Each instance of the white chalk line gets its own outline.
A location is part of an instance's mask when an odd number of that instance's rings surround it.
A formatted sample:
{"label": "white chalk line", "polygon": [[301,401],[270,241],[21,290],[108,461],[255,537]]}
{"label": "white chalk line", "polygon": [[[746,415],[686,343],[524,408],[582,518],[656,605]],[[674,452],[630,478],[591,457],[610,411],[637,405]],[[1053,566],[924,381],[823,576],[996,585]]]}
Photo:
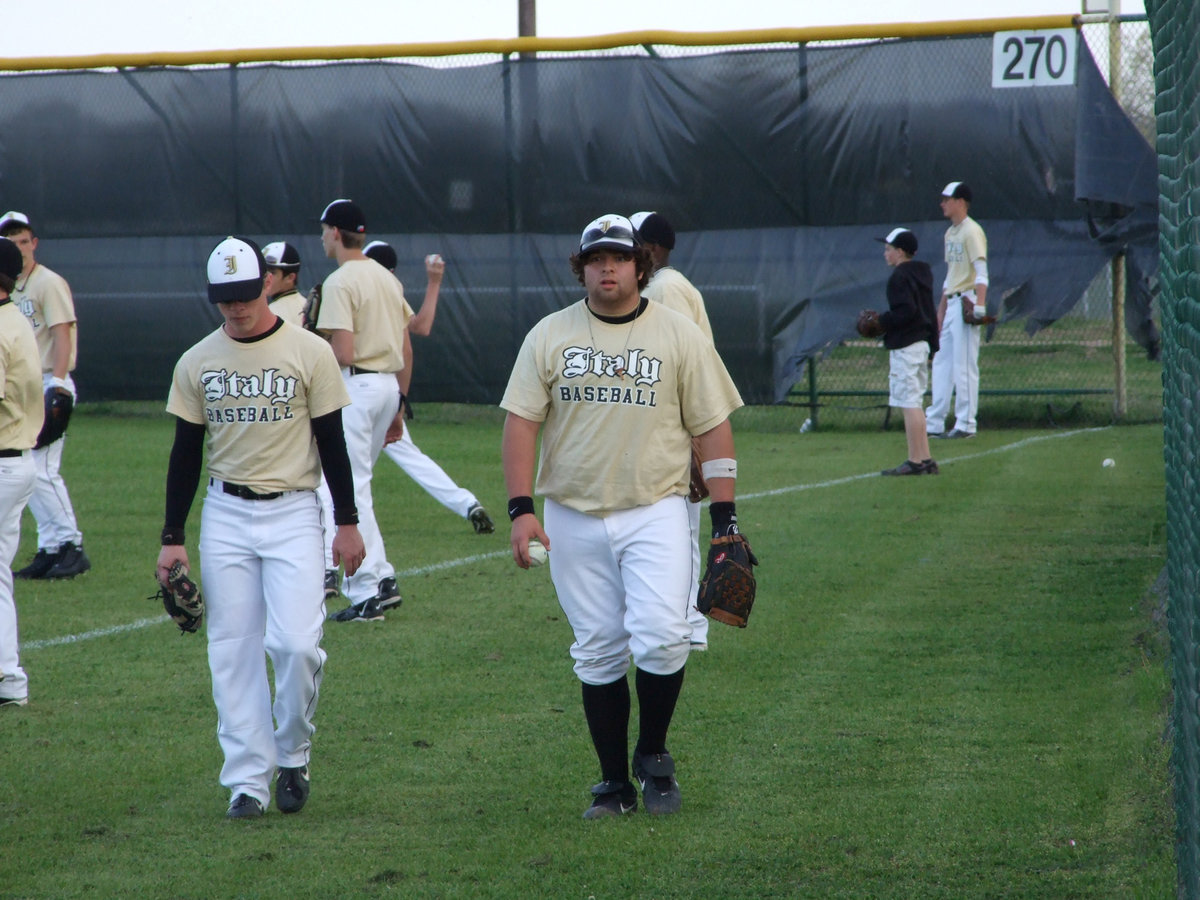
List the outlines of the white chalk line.
{"label": "white chalk line", "polygon": [[[22,643],[18,649],[22,652],[72,644],[128,632],[169,621],[169,616],[163,615],[140,619],[130,623],[111,626],[77,634]],[[1001,446],[940,461],[939,467],[1019,449],[1039,442],[1062,439],[1107,430],[1111,425],[1034,436]],[[870,478],[881,477],[879,472],[871,472],[818,482],[738,495],[738,503],[798,492],[836,486]],[[509,548],[487,553],[477,554],[396,572],[400,578],[422,575],[493,559],[512,557]]]}

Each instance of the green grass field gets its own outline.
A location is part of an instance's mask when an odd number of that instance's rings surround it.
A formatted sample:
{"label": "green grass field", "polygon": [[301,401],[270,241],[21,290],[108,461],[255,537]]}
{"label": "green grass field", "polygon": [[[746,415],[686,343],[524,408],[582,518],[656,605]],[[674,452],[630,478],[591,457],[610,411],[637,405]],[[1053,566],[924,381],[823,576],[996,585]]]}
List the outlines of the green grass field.
{"label": "green grass field", "polygon": [[[438,506],[384,458],[376,471],[376,504],[406,602],[382,624],[328,624],[324,645],[330,657],[316,720],[312,799],[300,815],[227,822],[203,636],[181,636],[150,596],[172,424],[161,414],[124,415],[83,407],[68,437],[67,476],[95,569],[70,583],[17,583],[24,665],[32,681],[29,707],[0,710],[0,898],[548,897],[559,898],[1112,898],[1173,896],[1175,873],[1167,723],[1169,677],[1157,582],[1166,546],[1161,424],[1062,431],[983,430],[974,441],[934,443],[943,475],[902,480],[875,477],[905,455],[901,430],[796,433],[796,409],[750,408],[736,413],[741,521],[761,561],[758,601],[747,630],[713,624],[710,652],[693,657],[671,737],[685,803],[678,817],[582,821],[597,773],[567,652],[570,638],[545,569],[520,571],[508,560],[506,528],[486,537]],[[500,413],[492,408],[417,406],[414,439],[503,520],[504,492],[499,466]],[[28,513],[18,566],[36,549]],[[194,554],[199,502],[188,537]]]}

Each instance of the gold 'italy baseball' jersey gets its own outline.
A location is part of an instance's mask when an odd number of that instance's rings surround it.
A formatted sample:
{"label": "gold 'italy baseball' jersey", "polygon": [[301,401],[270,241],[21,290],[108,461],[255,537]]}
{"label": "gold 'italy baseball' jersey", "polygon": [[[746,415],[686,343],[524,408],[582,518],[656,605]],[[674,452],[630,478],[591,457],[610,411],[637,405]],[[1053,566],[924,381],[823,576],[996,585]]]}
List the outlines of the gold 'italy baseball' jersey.
{"label": "gold 'italy baseball' jersey", "polygon": [[231,339],[221,327],[183,354],[176,366],[166,410],[188,422],[206,426],[207,469],[213,478],[247,486],[259,493],[316,489],[322,470],[310,421],[348,405],[350,401],[333,351],[325,340],[285,321],[274,333],[255,341],[244,342]]}
{"label": "gold 'italy baseball' jersey", "polygon": [[40,264],[36,264],[26,280],[18,279],[16,288],[11,295],[14,303],[29,320],[33,327],[40,355],[42,372],[53,371],[52,341],[49,329],[56,325],[70,323],[70,352],[68,372],[74,371],[76,365],[77,339],[76,315],[71,292],[68,284],[64,278]]}
{"label": "gold 'italy baseball' jersey", "polygon": [[284,294],[280,294],[271,299],[269,304],[270,310],[285,321],[297,326],[303,327],[303,310],[307,301],[307,297],[296,290],[291,290]]}
{"label": "gold 'italy baseball' jersey", "polygon": [[406,302],[401,284],[390,271],[372,259],[348,260],[323,281],[322,302],[317,324],[319,331],[347,330],[353,333],[355,366],[375,372],[393,373],[404,369],[403,346]]}
{"label": "gold 'italy baseball' jersey", "polygon": [[543,423],[536,491],[563,505],[588,514],[605,514],[616,510],[651,505],[669,494],[688,494],[690,437],[713,429],[743,403],[711,341],[685,316],[653,302],[632,322],[610,324],[593,316],[583,300],[543,318],[525,337],[500,407],[524,419]]}
{"label": "gold 'italy baseball' jersey", "polygon": [[944,257],[948,267],[945,288],[946,294],[969,291],[974,289],[976,274],[973,265],[974,260],[987,258],[987,243],[985,233],[979,224],[968,216],[956,225],[951,225],[945,233],[944,246]]}
{"label": "gold 'italy baseball' jersey", "polygon": [[4,302],[0,304],[0,449],[13,450],[27,450],[33,447],[42,428],[44,417],[41,369],[36,341],[32,330],[22,314],[12,303]]}
{"label": "gold 'italy baseball' jersey", "polygon": [[711,342],[714,338],[701,292],[681,273],[669,265],[655,271],[643,293],[646,298],[660,303],[682,314],[699,326]]}

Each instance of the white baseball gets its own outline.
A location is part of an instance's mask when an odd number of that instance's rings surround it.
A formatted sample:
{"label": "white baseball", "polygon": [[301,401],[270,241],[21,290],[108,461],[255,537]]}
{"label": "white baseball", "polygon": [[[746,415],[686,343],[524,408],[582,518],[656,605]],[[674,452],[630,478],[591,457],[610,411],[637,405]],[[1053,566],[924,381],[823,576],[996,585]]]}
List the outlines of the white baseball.
{"label": "white baseball", "polygon": [[1116,463],[1114,459],[1110,458],[1105,458],[1102,462],[1102,466],[1106,468],[1114,467]]}
{"label": "white baseball", "polygon": [[426,257],[426,265],[433,265],[442,262],[442,257],[438,254],[431,254]]}
{"label": "white baseball", "polygon": [[541,566],[547,562],[548,558],[548,551],[544,545],[539,541],[535,539],[531,539],[528,545],[528,554],[531,567]]}

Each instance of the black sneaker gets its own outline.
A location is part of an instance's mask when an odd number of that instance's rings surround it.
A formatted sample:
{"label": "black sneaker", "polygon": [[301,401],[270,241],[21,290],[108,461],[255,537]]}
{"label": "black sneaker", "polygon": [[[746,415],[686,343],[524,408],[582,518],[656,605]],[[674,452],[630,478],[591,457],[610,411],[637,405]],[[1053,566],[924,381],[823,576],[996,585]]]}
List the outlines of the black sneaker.
{"label": "black sneaker", "polygon": [[380,621],[384,620],[383,612],[379,605],[378,599],[373,597],[359,605],[351,605],[329,616],[330,620],[340,622],[361,622]]}
{"label": "black sneaker", "polygon": [[494,532],[495,528],[494,523],[483,506],[477,503],[468,511],[468,517],[477,534],[489,534]]}
{"label": "black sneaker", "polygon": [[637,795],[633,784],[628,781],[606,780],[592,787],[591,791],[594,796],[593,804],[583,813],[583,819],[596,819],[621,816],[634,812],[637,808]]}
{"label": "black sneaker", "polygon": [[934,459],[927,459],[922,461],[921,465],[924,469],[924,474],[933,475],[938,475],[940,472],[938,465]]}
{"label": "black sneaker", "polygon": [[0,695],[0,707],[9,706],[19,707],[28,705],[28,698],[4,697]]}
{"label": "black sneaker", "polygon": [[880,474],[884,476],[896,476],[919,475],[928,474],[924,463],[915,463],[910,460],[906,460],[901,464],[893,469],[883,470]]}
{"label": "black sneaker", "polygon": [[945,439],[969,439],[975,437],[975,432],[968,432],[955,428],[945,435]]}
{"label": "black sneaker", "polygon": [[226,814],[226,818],[233,819],[254,818],[263,816],[264,808],[262,803],[252,796],[243,793],[236,796],[230,804]]}
{"label": "black sneaker", "polygon": [[77,545],[71,542],[66,542],[60,547],[56,561],[43,577],[47,579],[65,579],[74,577],[91,569],[91,563],[81,545]]}
{"label": "black sneaker", "polygon": [[307,801],[310,790],[310,782],[308,766],[301,767],[279,767],[276,783],[275,802],[278,809],[283,813],[292,813],[300,811]]}
{"label": "black sneaker", "polygon": [[338,571],[335,569],[325,570],[324,581],[324,598],[327,603],[331,600],[337,598],[340,593],[338,581]]}
{"label": "black sneaker", "polygon": [[374,599],[381,611],[397,607],[403,602],[397,584],[396,577],[385,577],[379,581],[378,593]]}
{"label": "black sneaker", "polygon": [[13,573],[16,579],[41,579],[46,577],[46,573],[54,566],[58,559],[59,550],[49,551],[45,549],[39,548],[29,565]]}
{"label": "black sneaker", "polygon": [[655,754],[634,754],[633,773],[641,786],[643,802],[647,812],[653,815],[661,815],[677,813],[681,808],[681,796],[679,786],[674,776],[676,766],[668,751]]}

